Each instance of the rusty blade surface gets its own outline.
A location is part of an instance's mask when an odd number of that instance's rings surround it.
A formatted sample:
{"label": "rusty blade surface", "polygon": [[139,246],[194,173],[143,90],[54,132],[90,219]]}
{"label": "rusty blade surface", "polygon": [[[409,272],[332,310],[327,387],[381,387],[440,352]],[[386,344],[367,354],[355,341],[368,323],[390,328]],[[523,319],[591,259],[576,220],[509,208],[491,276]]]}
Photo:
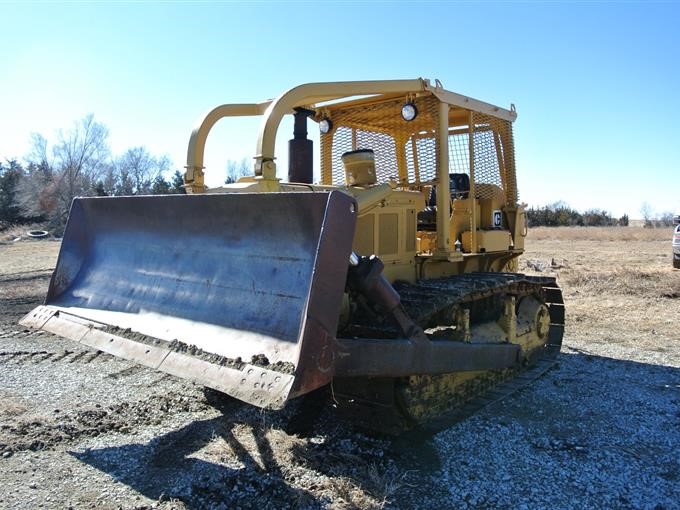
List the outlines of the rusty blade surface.
{"label": "rusty blade surface", "polygon": [[[355,223],[354,200],[346,194],[337,192],[315,192],[84,198],[74,200],[58,260],[45,303],[54,315],[41,325],[31,324],[99,348],[101,344],[87,338],[77,324],[116,337],[119,355],[141,362],[148,344],[104,327],[113,326],[166,342],[175,340],[222,358],[248,363],[253,357],[266,358],[269,363],[293,367],[294,377],[286,387],[299,395],[331,380],[338,317]],[[260,391],[255,397],[242,394],[240,373],[231,382],[216,388],[257,405],[269,406],[281,396],[263,399]],[[161,365],[154,367],[195,380],[195,372],[206,371],[206,366],[175,361],[171,372]],[[37,315],[49,313],[44,309],[34,311]]]}

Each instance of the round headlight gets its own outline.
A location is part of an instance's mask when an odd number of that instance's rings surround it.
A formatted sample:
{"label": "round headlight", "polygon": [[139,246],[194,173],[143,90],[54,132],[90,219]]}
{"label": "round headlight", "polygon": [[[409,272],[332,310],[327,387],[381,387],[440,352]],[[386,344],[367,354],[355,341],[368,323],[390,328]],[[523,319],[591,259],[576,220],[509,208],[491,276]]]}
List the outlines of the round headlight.
{"label": "round headlight", "polygon": [[408,102],[403,105],[401,110],[401,114],[402,118],[406,121],[411,121],[415,119],[418,113],[418,111],[414,103]]}
{"label": "round headlight", "polygon": [[323,118],[319,123],[319,129],[322,134],[326,134],[330,131],[331,131],[333,125],[331,120],[327,118]]}

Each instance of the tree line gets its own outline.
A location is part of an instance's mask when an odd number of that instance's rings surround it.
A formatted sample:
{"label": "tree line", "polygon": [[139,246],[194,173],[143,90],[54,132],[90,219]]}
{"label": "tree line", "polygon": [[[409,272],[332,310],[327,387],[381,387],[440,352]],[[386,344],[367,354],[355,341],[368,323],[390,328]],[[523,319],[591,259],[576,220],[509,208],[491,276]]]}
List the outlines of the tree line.
{"label": "tree line", "polygon": [[674,226],[674,214],[668,210],[659,215],[654,213],[654,210],[648,202],[643,202],[640,210],[644,223],[644,227],[649,228],[664,227]]}
{"label": "tree line", "polygon": [[[630,221],[627,213],[618,218],[613,217],[608,211],[599,209],[590,209],[582,213],[568,206],[565,202],[560,201],[541,207],[531,207],[526,210],[527,220],[530,226],[534,227],[539,226],[628,226]],[[673,225],[673,213],[667,212],[655,215],[650,205],[645,201],[640,208],[645,227],[667,227]]]}
{"label": "tree line", "polygon": [[54,145],[50,147],[46,138],[39,134],[32,134],[31,148],[23,164],[14,158],[0,164],[0,228],[16,223],[43,222],[57,235],[63,231],[72,199],[77,196],[105,196],[184,193],[182,173],[176,169],[173,174],[168,156],[154,156],[141,146],[128,149],[118,157],[112,156],[108,141],[109,132],[105,126],[95,120],[93,115],[87,115],[68,130],[58,132]]}
{"label": "tree line", "polygon": [[588,210],[582,213],[570,207],[562,201],[541,207],[531,207],[526,210],[527,220],[530,227],[543,226],[629,226],[629,217],[625,214],[619,218],[615,218],[605,210],[593,209]]}

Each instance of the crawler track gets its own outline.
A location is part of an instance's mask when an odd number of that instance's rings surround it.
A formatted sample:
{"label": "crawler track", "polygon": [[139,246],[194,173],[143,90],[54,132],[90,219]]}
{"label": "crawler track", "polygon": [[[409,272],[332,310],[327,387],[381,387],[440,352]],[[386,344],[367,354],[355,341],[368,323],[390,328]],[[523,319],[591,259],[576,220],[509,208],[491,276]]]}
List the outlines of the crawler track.
{"label": "crawler track", "polygon": [[[455,306],[469,309],[472,323],[477,323],[496,319],[496,302],[502,297],[509,295],[517,297],[532,296],[547,304],[550,312],[551,323],[546,345],[529,353],[524,364],[511,369],[480,372],[465,372],[432,376],[413,376],[406,378],[379,378],[341,379],[334,381],[333,394],[341,412],[360,425],[383,433],[398,434],[411,429],[431,433],[467,417],[484,407],[504,398],[527,385],[551,368],[561,347],[564,325],[564,307],[561,291],[553,278],[504,273],[472,273],[461,276],[397,285],[404,307],[412,318],[424,329],[437,327]],[[354,332],[371,326],[354,325]]]}

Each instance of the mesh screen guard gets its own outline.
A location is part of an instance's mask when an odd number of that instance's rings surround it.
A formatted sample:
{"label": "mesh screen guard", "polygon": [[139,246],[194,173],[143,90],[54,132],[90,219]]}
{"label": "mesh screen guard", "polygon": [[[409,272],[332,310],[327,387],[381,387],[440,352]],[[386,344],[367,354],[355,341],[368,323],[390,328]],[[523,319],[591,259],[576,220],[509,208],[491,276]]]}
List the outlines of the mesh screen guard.
{"label": "mesh screen guard", "polygon": [[[333,130],[321,136],[321,169],[322,183],[326,185],[346,185],[345,172],[341,157],[344,152],[361,149],[372,149],[375,154],[377,180],[380,184],[392,179],[407,187],[417,187],[421,184],[431,183],[437,176],[439,115],[439,101],[434,95],[418,97],[414,101],[418,110],[417,118],[410,122],[404,121],[400,114],[405,98],[391,99],[370,104],[359,104],[335,109],[332,113]],[[517,196],[514,163],[514,149],[511,122],[478,112],[471,112],[474,126],[473,170],[476,187],[476,198],[490,198],[502,193],[507,204],[516,204]],[[470,174],[469,111],[452,106],[449,118],[449,172]]]}
{"label": "mesh screen guard", "polygon": [[438,151],[436,141],[438,122],[438,102],[433,96],[419,97],[414,101],[418,110],[417,118],[410,122],[403,120],[400,112],[404,102],[403,98],[365,105],[357,105],[337,110],[333,115],[334,131],[321,136],[322,180],[324,184],[345,185],[345,173],[341,158],[344,152],[360,149],[372,149],[375,154],[377,181],[383,183],[393,179],[403,185],[416,184],[434,179],[436,175]]}

